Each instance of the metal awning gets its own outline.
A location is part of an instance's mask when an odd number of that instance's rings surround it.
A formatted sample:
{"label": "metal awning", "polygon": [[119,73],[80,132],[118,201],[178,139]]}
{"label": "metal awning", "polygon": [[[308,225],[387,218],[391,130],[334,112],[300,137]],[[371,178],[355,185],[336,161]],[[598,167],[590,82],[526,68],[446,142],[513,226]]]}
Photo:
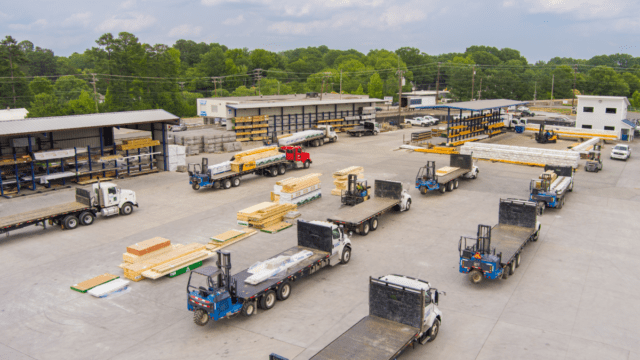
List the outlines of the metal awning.
{"label": "metal awning", "polygon": [[311,100],[289,101],[265,102],[234,104],[227,104],[226,107],[237,110],[244,109],[269,108],[280,107],[312,106],[329,105],[354,104],[367,103],[381,103],[385,100],[373,98],[369,98],[365,99],[356,99],[334,100]]}
{"label": "metal awning", "polygon": [[471,111],[475,111],[490,110],[509,107],[514,106],[523,105],[528,103],[531,101],[519,101],[504,99],[493,99],[491,100],[484,100],[461,102],[454,103],[433,105],[425,106],[417,106],[416,109],[453,109]]}

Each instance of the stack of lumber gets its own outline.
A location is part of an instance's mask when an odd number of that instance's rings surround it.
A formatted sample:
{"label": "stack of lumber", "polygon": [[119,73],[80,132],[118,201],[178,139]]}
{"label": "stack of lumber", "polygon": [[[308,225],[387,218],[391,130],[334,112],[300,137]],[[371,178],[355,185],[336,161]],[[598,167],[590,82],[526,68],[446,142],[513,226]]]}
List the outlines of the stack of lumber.
{"label": "stack of lumber", "polygon": [[321,197],[321,182],[319,177],[323,174],[315,173],[298,178],[288,178],[277,182],[274,186],[274,190],[271,194],[271,201],[283,204],[293,204],[300,206],[317,199]]}
{"label": "stack of lumber", "polygon": [[232,244],[240,241],[244,239],[257,233],[257,231],[253,229],[248,229],[238,230],[232,229],[221,234],[211,237],[211,241],[205,245],[208,251],[216,251],[221,249]]}
{"label": "stack of lumber", "polygon": [[32,162],[32,159],[30,155],[25,155],[23,156],[18,156],[14,161],[13,157],[1,158],[0,159],[0,166],[15,165],[15,164],[28,163]]}
{"label": "stack of lumber", "polygon": [[153,140],[149,138],[143,139],[123,140],[123,144],[117,146],[117,150],[123,151],[136,149],[148,147],[159,146],[161,141],[157,140]]}
{"label": "stack of lumber", "polygon": [[446,166],[437,170],[436,171],[436,175],[439,176],[443,176],[448,174],[454,171],[459,169],[458,167],[454,167]]}
{"label": "stack of lumber", "polygon": [[539,176],[540,179],[542,179],[547,175],[551,177],[551,183],[553,183],[557,178],[558,177],[556,173],[552,170],[547,170],[549,171],[546,171]]}
{"label": "stack of lumber", "polygon": [[[577,138],[582,139],[598,137],[605,140],[618,140],[618,134],[616,131],[608,130],[586,129],[570,127],[558,126],[553,126],[545,125],[545,130],[553,130],[559,137],[564,138]],[[540,125],[536,124],[527,124],[524,131],[538,133]]]}
{"label": "stack of lumber", "polygon": [[120,266],[124,271],[124,276],[129,279],[135,281],[139,281],[145,278],[156,279],[163,276],[168,275],[172,277],[193,269],[201,265],[203,260],[213,256],[214,252],[207,250],[205,245],[194,243],[186,245],[177,244],[172,246],[170,240],[157,237],[127,247],[127,252],[123,254],[123,262]]}
{"label": "stack of lumber", "polygon": [[279,161],[287,156],[283,153],[279,152],[277,146],[272,146],[270,147],[263,147],[242,152],[235,155],[235,160],[231,162],[231,170],[235,172],[240,172],[244,169],[251,168],[270,162]]}
{"label": "stack of lumber", "polygon": [[494,161],[524,165],[537,166],[551,165],[558,166],[570,166],[574,168],[578,168],[578,162],[580,158],[580,153],[566,150],[555,150],[536,148],[483,143],[465,143],[460,150],[460,154],[472,154],[474,158],[484,159]]}
{"label": "stack of lumber", "polygon": [[357,174],[358,178],[362,178],[364,169],[359,166],[354,166],[337,171],[333,173],[334,185],[337,187],[331,191],[331,194],[337,196],[341,196],[342,190],[347,190],[348,180],[348,175],[353,174]]}
{"label": "stack of lumber", "polygon": [[271,202],[262,202],[264,203],[257,204],[251,207],[241,210],[237,214],[237,224],[244,226],[249,226],[249,216],[254,214],[261,210],[271,207],[275,203]]}
{"label": "stack of lumber", "polygon": [[87,291],[92,289],[98,286],[114,280],[119,278],[119,276],[114,275],[106,273],[104,274],[71,286],[71,289],[82,293],[86,293]]}
{"label": "stack of lumber", "polygon": [[251,227],[262,230],[267,230],[269,228],[284,222],[284,216],[289,212],[297,210],[297,205],[293,204],[282,204],[270,202],[265,202],[243,210],[239,211],[237,215],[238,224]]}

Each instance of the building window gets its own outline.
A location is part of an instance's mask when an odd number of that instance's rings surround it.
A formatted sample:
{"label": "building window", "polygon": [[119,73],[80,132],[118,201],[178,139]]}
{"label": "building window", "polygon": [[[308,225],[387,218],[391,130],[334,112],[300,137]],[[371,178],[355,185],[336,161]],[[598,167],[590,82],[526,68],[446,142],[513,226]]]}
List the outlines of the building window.
{"label": "building window", "polygon": [[604,130],[615,131],[615,127],[613,126],[604,126]]}
{"label": "building window", "polygon": [[582,125],[582,128],[585,129],[592,129],[592,125]]}
{"label": "building window", "polygon": [[594,111],[594,107],[583,107],[583,112],[588,113],[593,113]]}
{"label": "building window", "polygon": [[616,108],[606,108],[605,112],[608,114],[616,114],[617,110]]}

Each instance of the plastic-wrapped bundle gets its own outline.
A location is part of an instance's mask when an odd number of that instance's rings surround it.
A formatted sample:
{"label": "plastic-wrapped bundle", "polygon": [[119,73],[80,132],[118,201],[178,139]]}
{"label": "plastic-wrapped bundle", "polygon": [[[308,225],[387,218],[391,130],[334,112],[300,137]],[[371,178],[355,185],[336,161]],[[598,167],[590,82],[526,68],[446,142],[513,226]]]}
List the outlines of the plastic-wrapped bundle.
{"label": "plastic-wrapped bundle", "polygon": [[291,256],[279,256],[275,258],[267,260],[263,262],[258,262],[251,266],[247,271],[253,275],[245,279],[245,283],[256,285],[270,278],[276,277],[280,274],[287,271],[291,267],[312,256],[313,252],[307,250],[303,250]]}

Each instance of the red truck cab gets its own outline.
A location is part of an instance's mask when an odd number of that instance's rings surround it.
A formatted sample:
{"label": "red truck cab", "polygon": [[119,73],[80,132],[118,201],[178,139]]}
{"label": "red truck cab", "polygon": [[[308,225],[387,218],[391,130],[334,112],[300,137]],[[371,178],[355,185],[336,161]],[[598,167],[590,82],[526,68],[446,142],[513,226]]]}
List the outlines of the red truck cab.
{"label": "red truck cab", "polygon": [[301,151],[301,146],[283,146],[279,149],[286,154],[286,160],[293,162],[301,162],[305,169],[309,167],[312,162],[310,158],[310,154],[306,152]]}

